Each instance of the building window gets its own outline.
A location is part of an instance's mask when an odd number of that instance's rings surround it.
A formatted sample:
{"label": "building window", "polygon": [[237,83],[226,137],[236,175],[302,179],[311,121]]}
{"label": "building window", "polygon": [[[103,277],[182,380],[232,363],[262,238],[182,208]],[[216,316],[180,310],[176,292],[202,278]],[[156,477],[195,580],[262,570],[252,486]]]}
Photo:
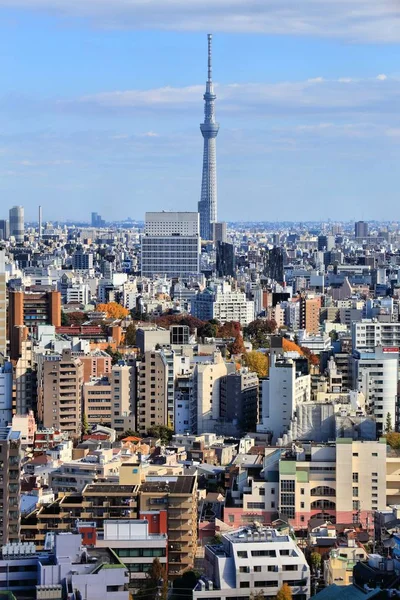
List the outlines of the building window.
{"label": "building window", "polygon": [[353,497],[358,497],[359,493],[358,487],[353,487]]}
{"label": "building window", "polygon": [[238,551],[237,554],[238,558],[247,558],[248,556],[247,551]]}
{"label": "building window", "polygon": [[250,583],[248,582],[240,582],[240,588],[248,588],[250,587]]}
{"label": "building window", "polygon": [[359,481],[359,474],[357,473],[353,473],[353,481],[354,483],[358,483]]}
{"label": "building window", "polygon": [[261,566],[254,566],[254,572],[261,572],[262,568]]}

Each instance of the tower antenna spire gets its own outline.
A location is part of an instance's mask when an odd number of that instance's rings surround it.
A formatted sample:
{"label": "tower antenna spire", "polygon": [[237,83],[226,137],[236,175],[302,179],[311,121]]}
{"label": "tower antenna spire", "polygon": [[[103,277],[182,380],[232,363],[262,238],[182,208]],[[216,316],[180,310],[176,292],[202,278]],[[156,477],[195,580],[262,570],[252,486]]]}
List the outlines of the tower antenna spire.
{"label": "tower antenna spire", "polygon": [[212,34],[208,34],[208,81],[211,82],[212,80]]}

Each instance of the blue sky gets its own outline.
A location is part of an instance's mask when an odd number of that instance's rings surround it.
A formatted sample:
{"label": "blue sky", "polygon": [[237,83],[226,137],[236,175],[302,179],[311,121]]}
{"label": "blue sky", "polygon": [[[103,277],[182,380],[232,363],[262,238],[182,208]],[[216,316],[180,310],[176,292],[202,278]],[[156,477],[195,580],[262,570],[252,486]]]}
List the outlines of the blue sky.
{"label": "blue sky", "polygon": [[400,159],[400,5],[397,0],[307,0],[165,0],[0,0],[0,171],[1,219],[13,203],[25,205],[27,219],[36,217],[38,204],[42,204],[45,219],[88,219],[93,209],[107,218],[143,218],[145,210],[197,209],[201,180],[202,140],[198,125],[202,119],[206,67],[207,31],[214,32],[214,75],[220,131],[217,142],[219,218],[232,220],[365,219],[398,219],[398,167]]}

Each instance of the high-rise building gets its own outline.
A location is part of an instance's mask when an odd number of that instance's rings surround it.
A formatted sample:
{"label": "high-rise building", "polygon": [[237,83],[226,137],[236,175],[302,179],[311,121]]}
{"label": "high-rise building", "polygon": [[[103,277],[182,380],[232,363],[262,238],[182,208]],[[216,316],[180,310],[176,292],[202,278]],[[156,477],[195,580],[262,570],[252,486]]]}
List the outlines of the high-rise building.
{"label": "high-rise building", "polygon": [[226,222],[213,222],[212,225],[213,239],[214,243],[221,242],[226,243],[227,241],[227,226]]}
{"label": "high-rise building", "polygon": [[226,276],[234,277],[235,273],[235,259],[234,248],[233,244],[231,244],[221,241],[216,241],[216,271],[218,277],[228,277]]}
{"label": "high-rise building", "polygon": [[136,409],[136,392],[135,388],[136,384],[136,369],[134,364],[132,365],[118,363],[112,367],[111,379],[112,395],[111,427],[116,430],[118,434],[122,433],[129,429],[136,430],[136,417],[135,413]]}
{"label": "high-rise building", "polygon": [[93,253],[88,252],[88,253],[82,252],[84,251],[78,248],[73,255],[73,270],[89,270],[93,268]]}
{"label": "high-rise building", "polygon": [[198,204],[198,210],[200,214],[200,234],[202,239],[208,240],[212,240],[212,223],[217,222],[217,184],[216,161],[216,139],[219,129],[219,125],[215,120],[215,104],[216,96],[214,92],[212,77],[212,35],[208,33],[208,77],[206,85],[206,91],[204,95],[205,107],[205,114],[204,121],[200,126],[204,141],[203,164],[202,177],[201,198]]}
{"label": "high-rise building", "polygon": [[18,542],[20,537],[20,498],[21,486],[20,482],[21,468],[21,461],[20,432],[13,431],[11,427],[0,428],[0,454],[1,458],[0,465],[0,544],[3,545],[10,542]]}
{"label": "high-rise building", "polygon": [[23,242],[24,238],[24,208],[21,206],[15,206],[10,209],[9,213],[10,235],[14,237],[17,242]]}
{"label": "high-rise building", "polygon": [[54,427],[66,432],[72,437],[77,437],[81,432],[81,405],[84,368],[81,359],[72,356],[71,350],[64,349],[61,356],[46,356],[43,367],[43,396],[42,404],[39,408],[39,415],[45,427]]}
{"label": "high-rise building", "polygon": [[7,220],[0,220],[0,240],[7,240],[9,237],[9,221]]}
{"label": "high-rise building", "polygon": [[7,323],[6,318],[7,314],[6,297],[6,285],[5,262],[5,254],[3,250],[0,250],[0,355],[5,355],[7,346]]}
{"label": "high-rise building", "polygon": [[83,413],[90,427],[99,423],[106,426],[111,426],[112,402],[112,389],[108,378],[92,378],[90,381],[83,384]]}
{"label": "high-rise building", "polygon": [[12,362],[7,361],[2,365],[0,365],[0,427],[5,427],[12,422],[12,407],[13,373]]}
{"label": "high-rise building", "polygon": [[200,272],[200,251],[199,218],[198,212],[146,212],[145,232],[142,238],[142,276],[151,277],[157,275],[178,278],[187,278]]}
{"label": "high-rise building", "polygon": [[355,238],[360,239],[364,239],[368,237],[368,223],[364,221],[359,221],[355,223]]}
{"label": "high-rise building", "polygon": [[137,401],[137,432],[144,433],[153,426],[160,425],[168,425],[168,413],[167,406],[169,370],[168,365],[163,352],[159,351],[145,352],[138,367],[137,384],[138,388]]}
{"label": "high-rise building", "polygon": [[266,264],[265,267],[265,274],[270,278],[278,282],[278,283],[282,283],[284,279],[284,250],[280,247],[275,247],[267,251],[265,259]]}
{"label": "high-rise building", "polygon": [[246,369],[242,369],[233,373],[229,374],[221,379],[220,414],[221,418],[237,423],[237,430],[245,432],[250,432],[255,431],[258,420],[259,394],[259,380],[257,374]]}
{"label": "high-rise building", "polygon": [[302,296],[300,300],[300,329],[304,329],[308,333],[318,333],[320,326],[320,321],[321,299],[319,296],[313,298],[309,298]]}

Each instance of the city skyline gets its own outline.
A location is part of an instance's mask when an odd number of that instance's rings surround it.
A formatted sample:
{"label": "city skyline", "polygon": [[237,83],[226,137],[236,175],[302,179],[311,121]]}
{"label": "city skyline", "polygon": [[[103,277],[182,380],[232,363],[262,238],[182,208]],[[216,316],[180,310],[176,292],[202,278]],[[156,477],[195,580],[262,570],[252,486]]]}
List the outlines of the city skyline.
{"label": "city skyline", "polygon": [[[399,49],[396,15],[376,9],[376,27],[367,27],[372,4],[364,4],[356,20],[350,17],[350,8],[328,2],[316,4],[330,7],[330,18],[311,14],[309,4],[272,24],[262,6],[256,19],[255,2],[244,9],[240,20],[235,2],[193,8],[202,17],[190,28],[189,12],[182,9],[176,21],[166,19],[163,29],[156,12],[152,15],[140,10],[134,25],[131,8],[117,2],[95,15],[92,3],[81,3],[81,11],[60,1],[52,12],[48,2],[0,2],[2,44],[5,59],[0,138],[0,189],[6,208],[23,204],[27,221],[36,219],[39,204],[43,207],[43,220],[68,219],[84,205],[85,212],[98,211],[107,220],[113,219],[118,201],[121,216],[144,220],[144,203],[147,210],[196,210],[201,182],[202,141],[198,133],[204,87],[204,37],[208,30],[214,33],[214,58],[218,66],[215,90],[218,97],[218,119],[224,126],[218,138],[218,199],[220,220],[255,221],[350,219],[392,219],[396,194],[395,175],[400,153],[400,124],[396,111],[400,82],[397,69]],[[384,24],[391,16],[390,37]],[[214,17],[216,13],[226,16],[224,23]]]}

